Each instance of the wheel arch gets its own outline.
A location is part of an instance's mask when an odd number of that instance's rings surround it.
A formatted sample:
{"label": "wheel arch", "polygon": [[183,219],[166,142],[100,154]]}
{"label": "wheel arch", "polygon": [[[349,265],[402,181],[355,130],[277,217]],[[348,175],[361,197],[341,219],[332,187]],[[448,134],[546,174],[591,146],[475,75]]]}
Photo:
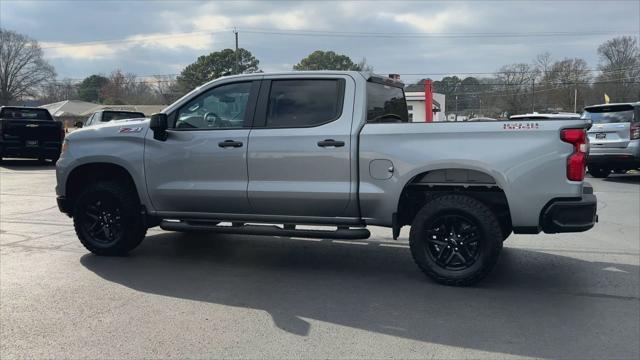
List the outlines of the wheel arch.
{"label": "wheel arch", "polygon": [[456,165],[458,166],[448,166],[434,167],[419,170],[405,182],[397,202],[396,214],[393,225],[394,237],[402,226],[411,224],[417,213],[426,203],[436,197],[446,194],[463,194],[473,197],[489,206],[497,215],[506,234],[511,232],[512,224],[508,198],[504,190],[506,179],[500,174],[489,171],[485,168],[476,166]]}
{"label": "wheel arch", "polygon": [[122,183],[134,193],[138,201],[142,203],[140,189],[130,171],[122,165],[107,161],[98,161],[80,164],[71,170],[66,178],[65,185],[65,195],[69,202],[70,208],[72,210],[79,194],[90,184],[100,181],[116,181]]}

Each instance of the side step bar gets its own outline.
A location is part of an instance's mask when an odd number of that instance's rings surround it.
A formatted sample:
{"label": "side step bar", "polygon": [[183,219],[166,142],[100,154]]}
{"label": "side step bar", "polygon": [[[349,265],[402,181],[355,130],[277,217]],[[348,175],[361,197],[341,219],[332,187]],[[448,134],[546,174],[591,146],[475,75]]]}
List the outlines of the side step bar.
{"label": "side step bar", "polygon": [[273,225],[262,225],[218,226],[201,222],[194,224],[195,223],[169,221],[163,220],[160,224],[160,229],[171,231],[195,231],[235,234],[277,236],[311,238],[334,239],[366,239],[370,237],[370,233],[368,229],[364,228],[359,228],[353,229],[340,227],[336,230],[320,230],[300,229],[290,226],[283,228]]}

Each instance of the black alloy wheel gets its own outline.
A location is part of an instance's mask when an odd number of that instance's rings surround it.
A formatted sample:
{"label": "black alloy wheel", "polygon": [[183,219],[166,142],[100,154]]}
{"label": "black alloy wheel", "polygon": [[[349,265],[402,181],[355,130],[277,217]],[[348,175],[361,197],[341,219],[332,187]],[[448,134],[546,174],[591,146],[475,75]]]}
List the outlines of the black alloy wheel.
{"label": "black alloy wheel", "polygon": [[74,225],[78,238],[85,247],[96,255],[115,256],[124,255],[139,245],[145,236],[147,228],[144,216],[140,210],[141,206],[137,195],[131,187],[118,182],[105,181],[91,184],[80,193],[75,201],[73,215]]}
{"label": "black alloy wheel", "polygon": [[81,217],[79,221],[83,231],[99,246],[109,246],[116,242],[122,235],[123,230],[122,211],[116,199],[106,197],[94,199],[91,203],[85,204]]}
{"label": "black alloy wheel", "polygon": [[467,269],[477,261],[480,253],[480,239],[478,225],[471,219],[463,215],[455,214],[444,214],[433,219],[427,227],[425,240],[427,241],[426,251],[434,262],[444,269],[455,271]]}

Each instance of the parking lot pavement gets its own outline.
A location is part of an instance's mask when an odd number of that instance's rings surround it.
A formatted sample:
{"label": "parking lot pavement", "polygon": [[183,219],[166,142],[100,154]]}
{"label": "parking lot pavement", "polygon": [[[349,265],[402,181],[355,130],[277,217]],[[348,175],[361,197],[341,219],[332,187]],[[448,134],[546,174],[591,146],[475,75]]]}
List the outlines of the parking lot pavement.
{"label": "parking lot pavement", "polygon": [[70,219],[56,211],[53,168],[26,161],[4,162],[0,168],[0,358],[293,358],[508,358],[531,357],[558,358],[640,358],[640,175],[617,175],[605,180],[589,179],[598,195],[600,223],[592,231],[580,234],[513,236],[508,240],[495,273],[475,288],[456,288],[437,285],[421,274],[411,260],[405,230],[400,241],[393,241],[389,229],[374,228],[370,241],[303,240],[272,237],[182,235],[151,229],[144,243],[126,258],[106,258],[89,255],[75,238]]}

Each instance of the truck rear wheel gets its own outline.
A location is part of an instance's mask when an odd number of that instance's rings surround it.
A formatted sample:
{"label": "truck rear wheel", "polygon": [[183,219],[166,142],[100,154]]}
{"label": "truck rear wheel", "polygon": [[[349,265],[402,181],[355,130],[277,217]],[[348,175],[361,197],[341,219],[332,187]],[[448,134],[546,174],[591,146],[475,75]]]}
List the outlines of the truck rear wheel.
{"label": "truck rear wheel", "polygon": [[146,235],[146,228],[143,216],[140,211],[140,206],[136,195],[125,186],[117,182],[98,182],[87,187],[77,198],[73,213],[73,220],[76,233],[81,242],[86,249],[97,255],[114,256],[124,255],[139,245]]}
{"label": "truck rear wheel", "polygon": [[475,284],[487,275],[494,268],[502,248],[503,234],[500,224],[495,214],[483,203],[471,197],[460,195],[446,195],[434,199],[426,204],[417,214],[412,224],[410,234],[410,246],[413,257],[419,268],[428,276],[439,283],[447,285],[463,286]]}

